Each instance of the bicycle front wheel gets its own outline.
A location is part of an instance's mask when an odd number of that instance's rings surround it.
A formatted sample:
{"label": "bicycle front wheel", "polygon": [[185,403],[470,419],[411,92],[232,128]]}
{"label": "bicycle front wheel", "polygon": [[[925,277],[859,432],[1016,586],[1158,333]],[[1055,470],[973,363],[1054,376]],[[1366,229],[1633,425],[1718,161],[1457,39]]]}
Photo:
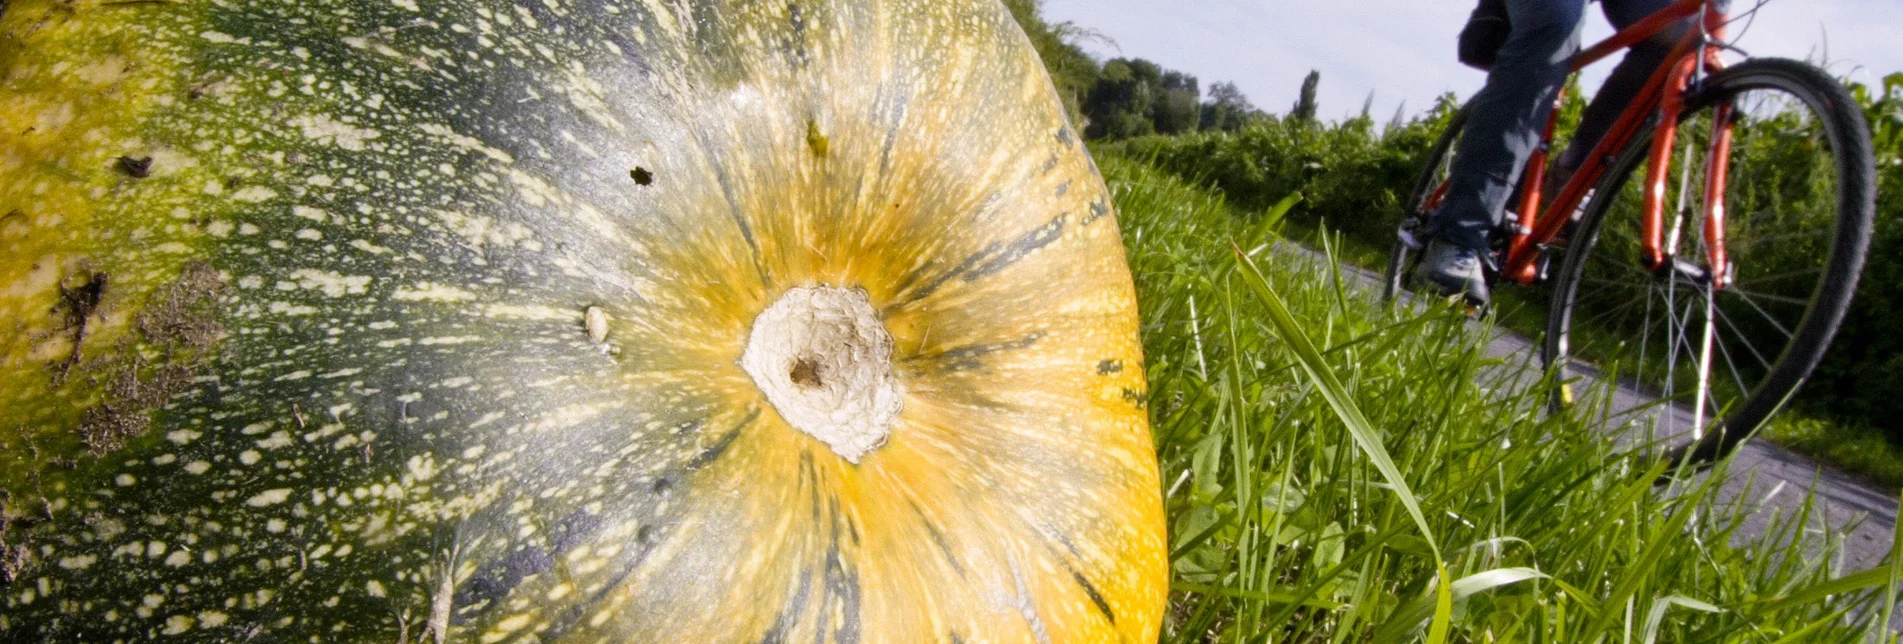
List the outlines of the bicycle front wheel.
{"label": "bicycle front wheel", "polygon": [[1438,205],[1448,179],[1457,142],[1467,120],[1468,110],[1464,107],[1456,112],[1427,155],[1427,160],[1405,205],[1395,239],[1392,243],[1383,278],[1383,302],[1391,302],[1405,288],[1409,275],[1419,260],[1420,235],[1428,217]]}
{"label": "bicycle front wheel", "polygon": [[[1874,165],[1867,125],[1847,91],[1817,68],[1792,60],[1757,59],[1717,72],[1689,97],[1678,127],[1664,194],[1663,268],[1649,269],[1641,253],[1642,181],[1626,181],[1646,161],[1653,137],[1641,136],[1616,159],[1583,214],[1557,275],[1542,357],[1565,378],[1585,374],[1615,377],[1624,391],[1669,402],[1639,406],[1635,416],[1667,440],[1690,438],[1693,458],[1702,462],[1728,452],[1785,404],[1820,360],[1850,305],[1867,250],[1874,214]],[[1723,195],[1722,226],[1706,231],[1711,194]],[[1729,169],[1718,190],[1707,190],[1708,176],[1721,166]],[[1712,246],[1722,247],[1729,261],[1715,267],[1710,259]],[[1716,141],[1727,122],[1731,137],[1728,153]]]}

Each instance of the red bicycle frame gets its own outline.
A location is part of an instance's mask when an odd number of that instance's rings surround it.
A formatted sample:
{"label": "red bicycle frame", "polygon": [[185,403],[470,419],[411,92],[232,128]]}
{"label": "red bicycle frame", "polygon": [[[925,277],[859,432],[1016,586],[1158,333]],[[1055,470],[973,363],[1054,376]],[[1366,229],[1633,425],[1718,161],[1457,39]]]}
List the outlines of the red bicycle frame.
{"label": "red bicycle frame", "polygon": [[[1689,17],[1703,13],[1701,29],[1691,29],[1641,91],[1543,213],[1539,207],[1548,157],[1546,144],[1531,156],[1524,174],[1516,226],[1509,241],[1501,277],[1524,285],[1540,279],[1539,260],[1545,248],[1556,242],[1591,187],[1603,178],[1613,154],[1627,147],[1655,112],[1659,119],[1653,133],[1645,181],[1641,228],[1645,268],[1661,271],[1673,260],[1665,251],[1664,210],[1670,158],[1689,82],[1701,63],[1708,73],[1723,68],[1720,45],[1728,18],[1720,3],[1709,0],[1680,0],[1575,56],[1574,72],[1659,33]],[[1712,154],[1703,191],[1705,210],[1704,228],[1712,288],[1723,288],[1729,281],[1723,235],[1725,210],[1723,198],[1731,139],[1730,107],[1719,106],[1711,135]],[[1559,111],[1557,105],[1541,140],[1550,145]]]}

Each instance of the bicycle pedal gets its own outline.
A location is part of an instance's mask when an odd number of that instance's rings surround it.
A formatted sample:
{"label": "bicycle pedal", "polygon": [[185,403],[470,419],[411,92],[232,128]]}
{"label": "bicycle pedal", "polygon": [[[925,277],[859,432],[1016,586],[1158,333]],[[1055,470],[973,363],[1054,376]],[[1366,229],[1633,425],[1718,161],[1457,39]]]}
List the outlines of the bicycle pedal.
{"label": "bicycle pedal", "polygon": [[1421,250],[1425,245],[1413,232],[1409,227],[1404,226],[1397,231],[1398,239],[1411,250]]}

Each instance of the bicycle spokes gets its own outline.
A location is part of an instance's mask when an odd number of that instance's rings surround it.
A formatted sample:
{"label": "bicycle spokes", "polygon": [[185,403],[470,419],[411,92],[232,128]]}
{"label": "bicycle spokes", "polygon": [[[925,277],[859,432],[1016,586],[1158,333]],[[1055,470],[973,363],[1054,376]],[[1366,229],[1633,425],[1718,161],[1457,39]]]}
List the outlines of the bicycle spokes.
{"label": "bicycle spokes", "polygon": [[[1672,163],[1644,174],[1670,180],[1608,182],[1582,222],[1557,281],[1546,355],[1567,365],[1617,373],[1625,387],[1669,403],[1638,408],[1634,413],[1662,436],[1701,438],[1709,431],[1747,432],[1775,410],[1811,369],[1847,303],[1854,276],[1839,259],[1845,244],[1844,204],[1860,201],[1859,173],[1838,154],[1846,139],[1814,87],[1829,80],[1788,61],[1744,64],[1715,76],[1705,93],[1691,97],[1668,145],[1639,140],[1611,170],[1615,179],[1635,175],[1649,164]],[[1649,196],[1661,217],[1642,227]]]}

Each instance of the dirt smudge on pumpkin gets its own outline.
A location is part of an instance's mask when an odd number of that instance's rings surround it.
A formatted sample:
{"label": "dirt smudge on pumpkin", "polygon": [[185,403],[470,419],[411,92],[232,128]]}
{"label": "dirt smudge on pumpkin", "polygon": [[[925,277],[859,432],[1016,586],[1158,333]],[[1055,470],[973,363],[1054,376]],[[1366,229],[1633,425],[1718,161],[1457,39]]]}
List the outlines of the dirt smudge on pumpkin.
{"label": "dirt smudge on pumpkin", "polygon": [[[215,318],[215,307],[226,287],[218,273],[207,264],[195,263],[187,265],[176,280],[153,293],[146,308],[135,318],[138,340],[124,338],[109,355],[83,362],[81,372],[101,387],[104,400],[83,412],[76,430],[89,452],[97,456],[116,452],[150,427],[150,413],[190,386],[195,373],[207,358],[207,351],[224,335],[224,328]],[[84,319],[98,307],[97,299],[77,300],[68,295],[69,317],[80,321],[71,363],[80,365],[80,343],[84,338]],[[156,357],[148,358],[143,348],[156,349]],[[101,273],[90,284],[104,284]],[[63,372],[55,380],[57,385],[64,377]]]}

